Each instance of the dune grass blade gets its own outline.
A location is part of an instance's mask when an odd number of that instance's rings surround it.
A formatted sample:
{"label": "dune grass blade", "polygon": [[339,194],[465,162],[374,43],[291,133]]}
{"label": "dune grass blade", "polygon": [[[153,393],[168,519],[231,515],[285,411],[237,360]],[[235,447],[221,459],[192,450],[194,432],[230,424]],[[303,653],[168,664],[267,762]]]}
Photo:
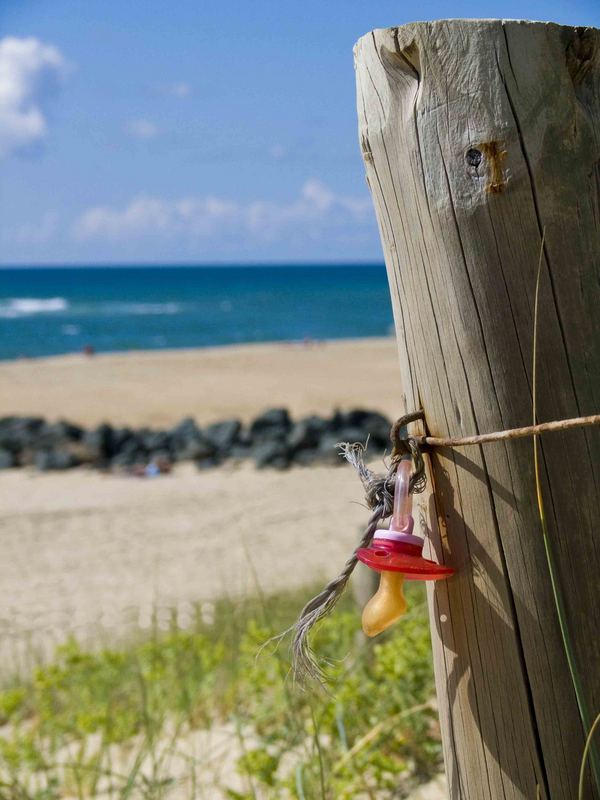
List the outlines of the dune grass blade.
{"label": "dune grass blade", "polygon": [[[534,473],[538,508],[544,546],[554,602],[557,614],[561,636],[569,671],[577,702],[579,715],[585,732],[590,731],[590,717],[577,667],[566,616],[563,600],[558,581],[558,577],[548,531],[540,477],[538,435],[533,435]],[[535,288],[532,372],[532,409],[533,425],[537,424],[537,398],[536,394],[537,364],[537,344],[539,297],[544,249],[545,229],[542,236]],[[595,781],[600,793],[600,763],[595,747],[590,745],[590,760]],[[588,736],[590,743],[592,737]]]}
{"label": "dune grass blade", "polygon": [[319,776],[320,791],[321,795],[321,800],[326,800],[326,786],[323,753],[320,740],[320,730],[312,703],[310,703],[310,711],[313,725],[314,741],[314,745],[318,756]]}
{"label": "dune grass blade", "polygon": [[299,800],[307,800],[304,792],[303,775],[303,768],[301,763],[299,763],[296,768],[295,776],[296,780],[296,791],[298,795]]}
{"label": "dune grass blade", "polygon": [[583,792],[586,760],[592,744],[592,740],[596,729],[600,723],[600,712],[596,718],[589,731],[584,748],[580,768],[578,792],[578,800],[583,800]]}

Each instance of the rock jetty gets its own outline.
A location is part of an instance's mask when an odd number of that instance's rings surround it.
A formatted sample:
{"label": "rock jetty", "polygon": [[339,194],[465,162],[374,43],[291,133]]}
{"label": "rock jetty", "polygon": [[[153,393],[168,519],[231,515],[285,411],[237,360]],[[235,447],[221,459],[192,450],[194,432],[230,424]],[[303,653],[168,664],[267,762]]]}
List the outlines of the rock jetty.
{"label": "rock jetty", "polygon": [[42,471],[65,470],[83,465],[114,471],[129,471],[154,465],[167,466],[184,461],[193,461],[201,469],[217,466],[228,460],[253,460],[258,468],[286,469],[292,465],[309,465],[315,463],[341,464],[337,443],[343,441],[368,443],[370,453],[379,454],[389,449],[390,420],[376,411],[361,409],[335,412],[331,417],[310,416],[294,421],[285,408],[272,408],[259,415],[247,426],[235,418],[200,427],[191,416],[166,431],[146,428],[114,427],[107,423],[89,430],[68,421],[51,422],[39,417],[12,416],[0,418],[0,469],[32,466]]}

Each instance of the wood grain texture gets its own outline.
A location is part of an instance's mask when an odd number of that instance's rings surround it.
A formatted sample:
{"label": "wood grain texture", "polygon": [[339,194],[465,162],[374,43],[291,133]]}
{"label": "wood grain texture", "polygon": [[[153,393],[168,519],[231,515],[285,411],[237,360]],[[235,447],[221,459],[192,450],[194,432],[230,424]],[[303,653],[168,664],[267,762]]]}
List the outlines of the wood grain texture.
{"label": "wood grain texture", "polygon": [[[532,412],[532,345],[535,278],[544,228],[545,237],[538,348],[538,420],[545,421],[600,412],[600,357],[598,345],[600,298],[600,31],[541,23],[457,20],[414,24],[373,32],[360,39],[355,49],[360,143],[375,206],[392,294],[404,392],[397,413],[424,407],[429,435],[463,436],[530,424]],[[536,508],[531,439],[482,445],[464,451],[438,450],[432,460],[429,529],[436,556],[457,568],[456,577],[431,589],[430,602],[437,686],[451,798],[481,799],[534,798],[574,799],[584,736],[560,638]],[[541,442],[544,492],[554,551],[586,697],[592,713],[600,711],[600,537],[599,533],[600,431],[583,428],[554,434]]]}

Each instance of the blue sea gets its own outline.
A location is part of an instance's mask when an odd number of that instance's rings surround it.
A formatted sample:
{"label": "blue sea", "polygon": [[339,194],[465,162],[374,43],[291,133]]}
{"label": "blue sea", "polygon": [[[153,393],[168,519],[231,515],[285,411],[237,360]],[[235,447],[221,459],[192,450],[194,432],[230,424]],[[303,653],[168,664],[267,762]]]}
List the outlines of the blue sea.
{"label": "blue sea", "polygon": [[197,347],[256,342],[386,336],[392,328],[392,314],[384,266],[380,265],[354,265],[180,267],[176,266],[129,267],[0,268],[0,360],[77,352],[88,346],[99,352]]}

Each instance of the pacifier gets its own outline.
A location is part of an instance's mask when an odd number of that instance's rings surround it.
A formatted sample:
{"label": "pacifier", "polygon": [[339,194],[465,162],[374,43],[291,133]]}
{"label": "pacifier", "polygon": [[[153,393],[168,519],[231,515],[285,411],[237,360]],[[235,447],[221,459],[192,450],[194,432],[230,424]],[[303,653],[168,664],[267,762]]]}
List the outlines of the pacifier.
{"label": "pacifier", "polygon": [[364,608],[362,616],[362,629],[369,638],[375,636],[388,628],[407,611],[407,603],[403,593],[404,580],[442,580],[453,574],[455,570],[422,557],[423,539],[413,534],[414,522],[412,515],[412,497],[409,491],[411,460],[401,460],[396,475],[392,518],[388,529],[377,529],[369,547],[357,549],[357,558],[372,569],[380,573],[380,582],[378,590]]}

